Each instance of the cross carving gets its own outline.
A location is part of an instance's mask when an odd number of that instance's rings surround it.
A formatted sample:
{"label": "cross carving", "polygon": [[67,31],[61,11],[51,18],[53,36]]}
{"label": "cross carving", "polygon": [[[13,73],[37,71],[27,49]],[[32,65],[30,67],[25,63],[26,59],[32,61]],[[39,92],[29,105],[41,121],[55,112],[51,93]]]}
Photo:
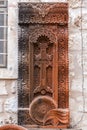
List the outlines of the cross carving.
{"label": "cross carving", "polygon": [[52,55],[48,55],[46,51],[48,47],[48,43],[46,42],[40,42],[39,45],[40,50],[40,54],[36,55],[35,56],[35,65],[39,66],[40,68],[40,87],[45,88],[46,86],[46,69],[48,65],[52,65]]}

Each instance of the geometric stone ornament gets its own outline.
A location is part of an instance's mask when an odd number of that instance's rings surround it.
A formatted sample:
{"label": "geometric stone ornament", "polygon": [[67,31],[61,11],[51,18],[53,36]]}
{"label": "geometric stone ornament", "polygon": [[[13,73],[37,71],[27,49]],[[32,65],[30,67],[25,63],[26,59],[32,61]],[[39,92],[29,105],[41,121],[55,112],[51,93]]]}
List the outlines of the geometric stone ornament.
{"label": "geometric stone ornament", "polygon": [[68,4],[66,3],[19,3],[19,36],[19,68],[18,89],[18,105],[19,109],[18,114],[18,124],[24,126],[28,128],[34,128],[38,127],[45,128],[67,128],[69,125],[69,86],[68,79],[69,81],[68,74]]}

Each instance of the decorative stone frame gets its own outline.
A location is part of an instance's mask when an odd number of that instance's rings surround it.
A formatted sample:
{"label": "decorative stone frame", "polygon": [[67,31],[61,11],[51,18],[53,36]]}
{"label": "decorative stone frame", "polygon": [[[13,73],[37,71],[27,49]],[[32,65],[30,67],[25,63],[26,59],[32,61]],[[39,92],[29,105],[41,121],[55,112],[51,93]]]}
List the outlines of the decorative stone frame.
{"label": "decorative stone frame", "polygon": [[[19,125],[22,125],[28,127],[40,127],[47,128],[45,127],[53,128],[51,127],[58,128],[64,128],[68,127],[69,123],[69,104],[68,73],[68,7],[67,3],[49,3],[51,4],[45,3],[19,3],[19,78],[18,99],[18,105],[19,109],[18,114],[18,121]],[[49,61],[53,70],[51,74],[52,74],[52,82],[51,87],[48,87],[44,80],[45,80],[45,78],[41,78],[40,82],[38,81],[39,80],[35,81],[38,85],[38,82],[42,84],[38,86],[34,86],[34,80],[36,79],[34,75],[34,66],[37,64],[38,67],[42,60],[43,59],[45,63],[47,60],[47,66]],[[34,44],[39,44],[42,46],[41,40],[43,42],[47,41],[46,42],[46,44],[44,43],[43,50],[47,50],[46,49],[49,45],[53,44],[53,59],[51,58],[52,54],[49,55],[50,58],[45,58],[44,54],[42,59],[41,59],[40,55],[35,54],[35,52],[33,49]],[[40,77],[45,77],[44,71],[43,75],[41,70]],[[40,71],[37,71],[37,76],[39,72]],[[45,41],[41,39],[43,39],[47,39]],[[42,49],[39,46],[40,50]],[[44,111],[46,112],[41,112]]]}

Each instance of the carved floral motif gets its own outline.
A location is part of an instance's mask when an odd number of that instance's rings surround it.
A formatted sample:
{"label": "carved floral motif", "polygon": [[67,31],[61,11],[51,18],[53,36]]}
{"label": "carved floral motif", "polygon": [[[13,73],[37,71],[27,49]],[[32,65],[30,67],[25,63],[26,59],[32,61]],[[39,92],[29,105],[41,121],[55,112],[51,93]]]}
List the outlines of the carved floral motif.
{"label": "carved floral motif", "polygon": [[40,96],[38,97],[32,101],[31,105],[30,106],[30,115],[31,117],[36,123],[41,125],[42,124],[43,126],[43,121],[44,117],[49,110],[57,108],[57,106],[55,102],[53,101],[55,100],[51,100],[53,99],[47,96]]}
{"label": "carved floral motif", "polygon": [[65,3],[49,3],[51,4],[45,3],[20,3],[19,6],[19,60],[19,76],[18,101],[19,109],[18,116],[18,120],[19,124],[23,125],[27,125],[30,127],[43,127],[48,127],[63,128],[68,126],[69,124],[69,119],[68,100],[69,96],[68,83],[68,5]]}

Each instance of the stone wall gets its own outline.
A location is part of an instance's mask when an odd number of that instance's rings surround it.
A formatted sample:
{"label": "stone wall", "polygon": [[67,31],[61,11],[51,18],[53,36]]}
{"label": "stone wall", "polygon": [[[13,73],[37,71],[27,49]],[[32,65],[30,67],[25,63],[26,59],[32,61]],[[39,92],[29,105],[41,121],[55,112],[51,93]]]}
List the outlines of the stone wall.
{"label": "stone wall", "polygon": [[[70,127],[74,129],[75,130],[78,128],[79,129],[86,130],[87,126],[87,105],[86,107],[87,101],[87,89],[86,85],[87,81],[87,0],[83,0],[82,10],[83,16],[82,20],[81,18],[81,0],[8,0],[8,61],[7,68],[0,68],[0,125],[6,124],[9,123],[17,123],[17,109],[18,111],[17,102],[17,88],[18,68],[18,20],[18,8],[17,3],[20,2],[68,2],[69,4],[69,78],[70,96],[69,95],[70,102],[69,100],[70,108]],[[83,53],[84,67],[83,65],[84,73],[84,86],[81,84],[83,84],[82,79],[83,81],[82,74],[82,39],[83,41]],[[82,29],[82,34],[83,38],[81,38],[81,21],[82,21],[83,31]]]}

